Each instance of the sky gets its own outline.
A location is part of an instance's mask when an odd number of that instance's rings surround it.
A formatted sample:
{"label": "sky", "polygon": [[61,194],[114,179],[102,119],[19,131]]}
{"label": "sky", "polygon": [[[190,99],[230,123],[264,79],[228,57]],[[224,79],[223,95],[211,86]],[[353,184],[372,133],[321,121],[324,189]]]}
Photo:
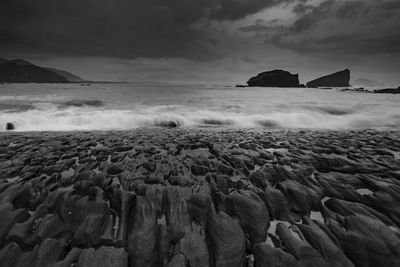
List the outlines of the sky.
{"label": "sky", "polygon": [[366,78],[384,83],[389,86],[400,86],[400,0],[175,0],[0,0],[0,58],[23,58],[39,65],[64,69],[89,80],[130,81],[156,81],[245,83],[250,77],[260,72],[275,69],[283,69],[300,74],[300,81],[304,83],[320,76],[348,68],[352,71],[352,79]]}

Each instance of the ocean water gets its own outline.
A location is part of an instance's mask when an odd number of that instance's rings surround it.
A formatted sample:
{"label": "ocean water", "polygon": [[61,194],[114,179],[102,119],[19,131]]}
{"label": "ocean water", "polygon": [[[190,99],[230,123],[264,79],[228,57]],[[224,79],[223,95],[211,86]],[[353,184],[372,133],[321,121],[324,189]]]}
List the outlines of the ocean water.
{"label": "ocean water", "polygon": [[293,128],[318,129],[400,129],[400,95],[390,95],[348,92],[342,92],[336,88],[331,90],[302,88],[236,88],[232,85],[220,84],[127,83],[123,84],[104,83],[87,85],[81,84],[0,84],[0,131],[5,131],[7,122],[13,123],[18,131],[128,130],[140,127],[166,127],[170,126],[189,127],[216,127],[289,129]]}

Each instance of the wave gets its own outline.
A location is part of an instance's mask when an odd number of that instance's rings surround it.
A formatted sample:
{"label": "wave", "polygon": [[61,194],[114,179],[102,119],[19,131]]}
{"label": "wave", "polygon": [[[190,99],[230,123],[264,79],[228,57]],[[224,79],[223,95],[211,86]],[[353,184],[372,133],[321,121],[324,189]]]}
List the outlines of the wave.
{"label": "wave", "polygon": [[329,105],[323,106],[319,105],[311,106],[307,106],[303,105],[302,107],[309,110],[316,111],[324,113],[331,115],[336,115],[338,116],[351,114],[357,111],[358,109],[359,111],[361,107],[355,107],[357,106],[346,108],[342,107],[330,106]]}
{"label": "wave", "polygon": [[74,131],[97,130],[127,130],[142,127],[226,127],[249,128],[259,127],[274,128],[337,129],[383,128],[400,128],[400,118],[398,109],[384,107],[380,110],[359,109],[355,108],[350,109],[337,107],[330,107],[326,108],[319,106],[306,108],[297,106],[293,106],[285,111],[280,108],[248,113],[243,111],[233,112],[224,109],[218,110],[213,110],[174,105],[164,105],[147,107],[143,106],[127,109],[112,109],[99,102],[83,101],[85,102],[76,102],[71,105],[63,105],[48,103],[42,103],[34,105],[33,109],[10,112],[0,111],[0,130],[5,131],[7,122],[14,123],[16,131]]}
{"label": "wave", "polygon": [[103,101],[95,99],[73,99],[65,98],[57,96],[40,96],[42,97],[34,96],[28,96],[0,96],[0,111],[7,112],[18,112],[37,109],[47,109],[77,107],[101,107],[105,105]]}
{"label": "wave", "polygon": [[104,103],[101,101],[96,99],[94,100],[87,100],[73,99],[60,104],[65,107],[71,107],[69,106],[76,107],[85,107],[83,106],[99,107],[104,106]]}

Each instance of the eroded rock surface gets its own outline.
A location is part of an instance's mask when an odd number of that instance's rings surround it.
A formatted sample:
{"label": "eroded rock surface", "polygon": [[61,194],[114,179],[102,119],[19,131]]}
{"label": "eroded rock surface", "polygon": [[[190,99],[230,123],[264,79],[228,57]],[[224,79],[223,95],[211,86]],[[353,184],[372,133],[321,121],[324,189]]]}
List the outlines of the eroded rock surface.
{"label": "eroded rock surface", "polygon": [[0,266],[205,266],[400,266],[400,131],[286,131],[197,129],[145,129],[126,132],[92,133],[1,133],[0,142]]}

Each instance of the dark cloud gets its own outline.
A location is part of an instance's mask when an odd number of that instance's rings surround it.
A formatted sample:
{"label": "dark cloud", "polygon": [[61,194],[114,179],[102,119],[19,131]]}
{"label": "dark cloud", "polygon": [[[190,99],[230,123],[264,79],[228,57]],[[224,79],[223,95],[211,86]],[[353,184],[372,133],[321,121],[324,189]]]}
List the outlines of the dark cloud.
{"label": "dark cloud", "polygon": [[153,0],[44,0],[38,1],[28,0],[0,0],[0,49],[5,50],[44,51],[56,54],[80,56],[110,56],[127,58],[142,57],[179,57],[203,60],[217,57],[213,51],[214,39],[194,24],[205,20],[236,20],[285,0]]}
{"label": "dark cloud", "polygon": [[347,19],[351,20],[356,18],[359,16],[366,16],[369,11],[370,6],[364,2],[360,1],[350,1],[344,3],[337,8],[336,15],[338,19]]}
{"label": "dark cloud", "polygon": [[39,1],[23,0],[18,1],[4,0],[0,4],[0,35],[9,37],[1,42],[3,46],[18,44],[27,48],[69,55],[92,55],[126,57],[144,56],[149,57],[158,57],[162,56],[181,57],[185,56],[199,59],[203,59],[213,55],[208,48],[203,34],[187,25],[202,15],[203,9],[194,4],[193,9],[187,9],[188,14],[192,14],[194,20],[190,21],[187,17],[178,17],[180,10],[173,14],[173,9],[153,1],[108,0],[100,2],[95,0],[43,0]]}
{"label": "dark cloud", "polygon": [[400,1],[396,0],[391,0],[393,1],[385,1],[379,2],[377,3],[380,8],[389,10],[400,9]]}
{"label": "dark cloud", "polygon": [[321,52],[328,55],[371,54],[384,54],[393,53],[400,54],[400,30],[399,32],[400,21],[397,8],[400,6],[392,1],[375,1],[371,0],[359,1],[348,1],[326,0],[315,6],[311,6],[308,1],[304,1],[298,4],[294,7],[294,13],[299,16],[291,25],[280,25],[256,24],[241,28],[242,31],[250,32],[254,32],[255,36],[262,36],[269,43],[281,48],[310,53]]}
{"label": "dark cloud", "polygon": [[220,0],[217,6],[213,12],[213,16],[222,19],[226,19],[235,20],[240,19],[244,17],[249,14],[255,13],[267,7],[282,3],[288,1],[280,0],[282,1],[276,0]]}

